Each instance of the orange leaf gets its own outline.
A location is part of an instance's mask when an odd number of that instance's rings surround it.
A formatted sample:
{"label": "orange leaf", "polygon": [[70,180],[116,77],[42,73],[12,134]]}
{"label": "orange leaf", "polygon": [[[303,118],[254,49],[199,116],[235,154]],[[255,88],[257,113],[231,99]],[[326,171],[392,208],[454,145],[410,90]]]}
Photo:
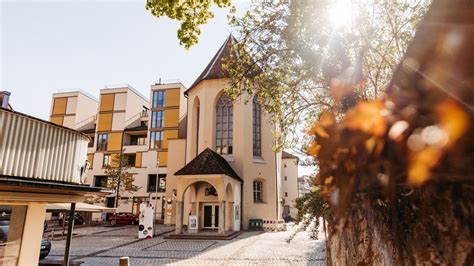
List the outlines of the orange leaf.
{"label": "orange leaf", "polygon": [[359,130],[371,135],[376,136],[382,136],[386,132],[387,124],[386,118],[382,114],[383,109],[384,111],[384,106],[383,102],[379,100],[367,102],[362,102],[358,103],[355,107],[349,110],[346,115],[344,121],[344,125],[348,128],[354,130]]}
{"label": "orange leaf", "polygon": [[311,142],[307,149],[307,153],[310,155],[317,156],[321,147],[316,141],[312,141],[314,142]]}
{"label": "orange leaf", "polygon": [[427,147],[417,152],[413,153],[410,157],[408,173],[408,180],[410,184],[415,186],[419,186],[426,182],[430,177],[430,173],[432,168],[437,164],[441,157],[442,153],[441,149],[432,147]]}
{"label": "orange leaf", "polygon": [[464,134],[467,129],[469,125],[469,118],[465,111],[453,100],[448,99],[439,104],[436,110],[436,114],[438,118],[441,129],[448,135],[448,141],[447,145],[450,146]]}

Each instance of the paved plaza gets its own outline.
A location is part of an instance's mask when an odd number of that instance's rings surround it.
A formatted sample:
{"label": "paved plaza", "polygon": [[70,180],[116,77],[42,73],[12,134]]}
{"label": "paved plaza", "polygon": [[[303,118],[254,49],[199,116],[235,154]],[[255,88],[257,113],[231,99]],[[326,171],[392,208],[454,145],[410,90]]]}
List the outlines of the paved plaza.
{"label": "paved plaza", "polygon": [[[325,265],[325,245],[324,236],[320,232],[320,240],[310,240],[308,232],[303,231],[298,232],[289,243],[288,240],[296,229],[296,225],[285,232],[244,232],[232,240],[184,240],[164,239],[162,236],[174,228],[164,226],[158,227],[162,235],[153,239],[137,240],[137,226],[123,226],[121,227],[99,227],[79,228],[74,231],[79,235],[73,238],[71,254],[72,260],[82,261],[87,265],[117,265],[121,256],[128,256],[132,265],[263,265]],[[52,241],[52,249],[50,255],[45,259],[62,259],[64,251],[65,240]]]}

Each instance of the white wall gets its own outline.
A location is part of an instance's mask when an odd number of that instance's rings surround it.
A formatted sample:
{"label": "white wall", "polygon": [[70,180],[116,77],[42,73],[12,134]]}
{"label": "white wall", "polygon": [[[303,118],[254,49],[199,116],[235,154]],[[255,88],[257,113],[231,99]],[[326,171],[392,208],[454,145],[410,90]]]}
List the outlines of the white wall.
{"label": "white wall", "polygon": [[[296,217],[297,211],[295,207],[295,199],[299,196],[298,185],[297,176],[298,178],[298,167],[297,162],[298,162],[296,158],[288,158],[282,160],[282,195],[285,200],[285,205],[290,205],[290,215],[294,218]],[[285,192],[287,192],[289,196],[285,196]],[[285,175],[288,178],[285,181]],[[286,169],[285,167],[286,164]]]}

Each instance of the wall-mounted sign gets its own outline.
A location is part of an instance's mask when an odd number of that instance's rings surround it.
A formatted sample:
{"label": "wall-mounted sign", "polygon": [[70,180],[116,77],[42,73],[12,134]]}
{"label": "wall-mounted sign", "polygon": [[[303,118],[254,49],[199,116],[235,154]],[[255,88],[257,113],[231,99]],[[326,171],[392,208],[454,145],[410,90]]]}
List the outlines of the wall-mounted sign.
{"label": "wall-mounted sign", "polygon": [[198,231],[198,221],[197,216],[191,215],[190,214],[188,221],[188,229],[189,233],[197,233]]}
{"label": "wall-mounted sign", "polygon": [[235,219],[233,220],[239,220],[240,218],[240,208],[238,204],[236,204],[235,207],[234,213],[235,215]]}

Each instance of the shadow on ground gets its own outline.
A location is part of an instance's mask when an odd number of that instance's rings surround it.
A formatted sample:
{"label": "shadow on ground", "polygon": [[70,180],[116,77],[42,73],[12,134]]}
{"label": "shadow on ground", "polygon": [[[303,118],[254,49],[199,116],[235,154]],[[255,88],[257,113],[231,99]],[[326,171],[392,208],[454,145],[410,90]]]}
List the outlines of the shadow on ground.
{"label": "shadow on ground", "polygon": [[[311,240],[308,233],[304,231],[297,233],[289,244],[287,240],[297,227],[291,227],[287,232],[244,232],[232,240],[194,240],[164,239],[162,235],[151,239],[137,240],[137,226],[124,226],[119,228],[113,227],[106,227],[91,229],[82,228],[77,230],[80,236],[73,238],[71,253],[72,260],[79,261],[84,261],[85,265],[118,265],[119,257],[128,256],[132,265],[149,265],[166,264],[187,265],[205,264],[212,265],[223,264],[227,265],[258,264],[267,264],[292,265],[296,264],[325,265],[325,240]],[[62,259],[64,251],[65,241],[52,241],[52,249],[50,255],[45,259]],[[158,229],[164,234],[172,233],[173,227],[163,226]]]}

